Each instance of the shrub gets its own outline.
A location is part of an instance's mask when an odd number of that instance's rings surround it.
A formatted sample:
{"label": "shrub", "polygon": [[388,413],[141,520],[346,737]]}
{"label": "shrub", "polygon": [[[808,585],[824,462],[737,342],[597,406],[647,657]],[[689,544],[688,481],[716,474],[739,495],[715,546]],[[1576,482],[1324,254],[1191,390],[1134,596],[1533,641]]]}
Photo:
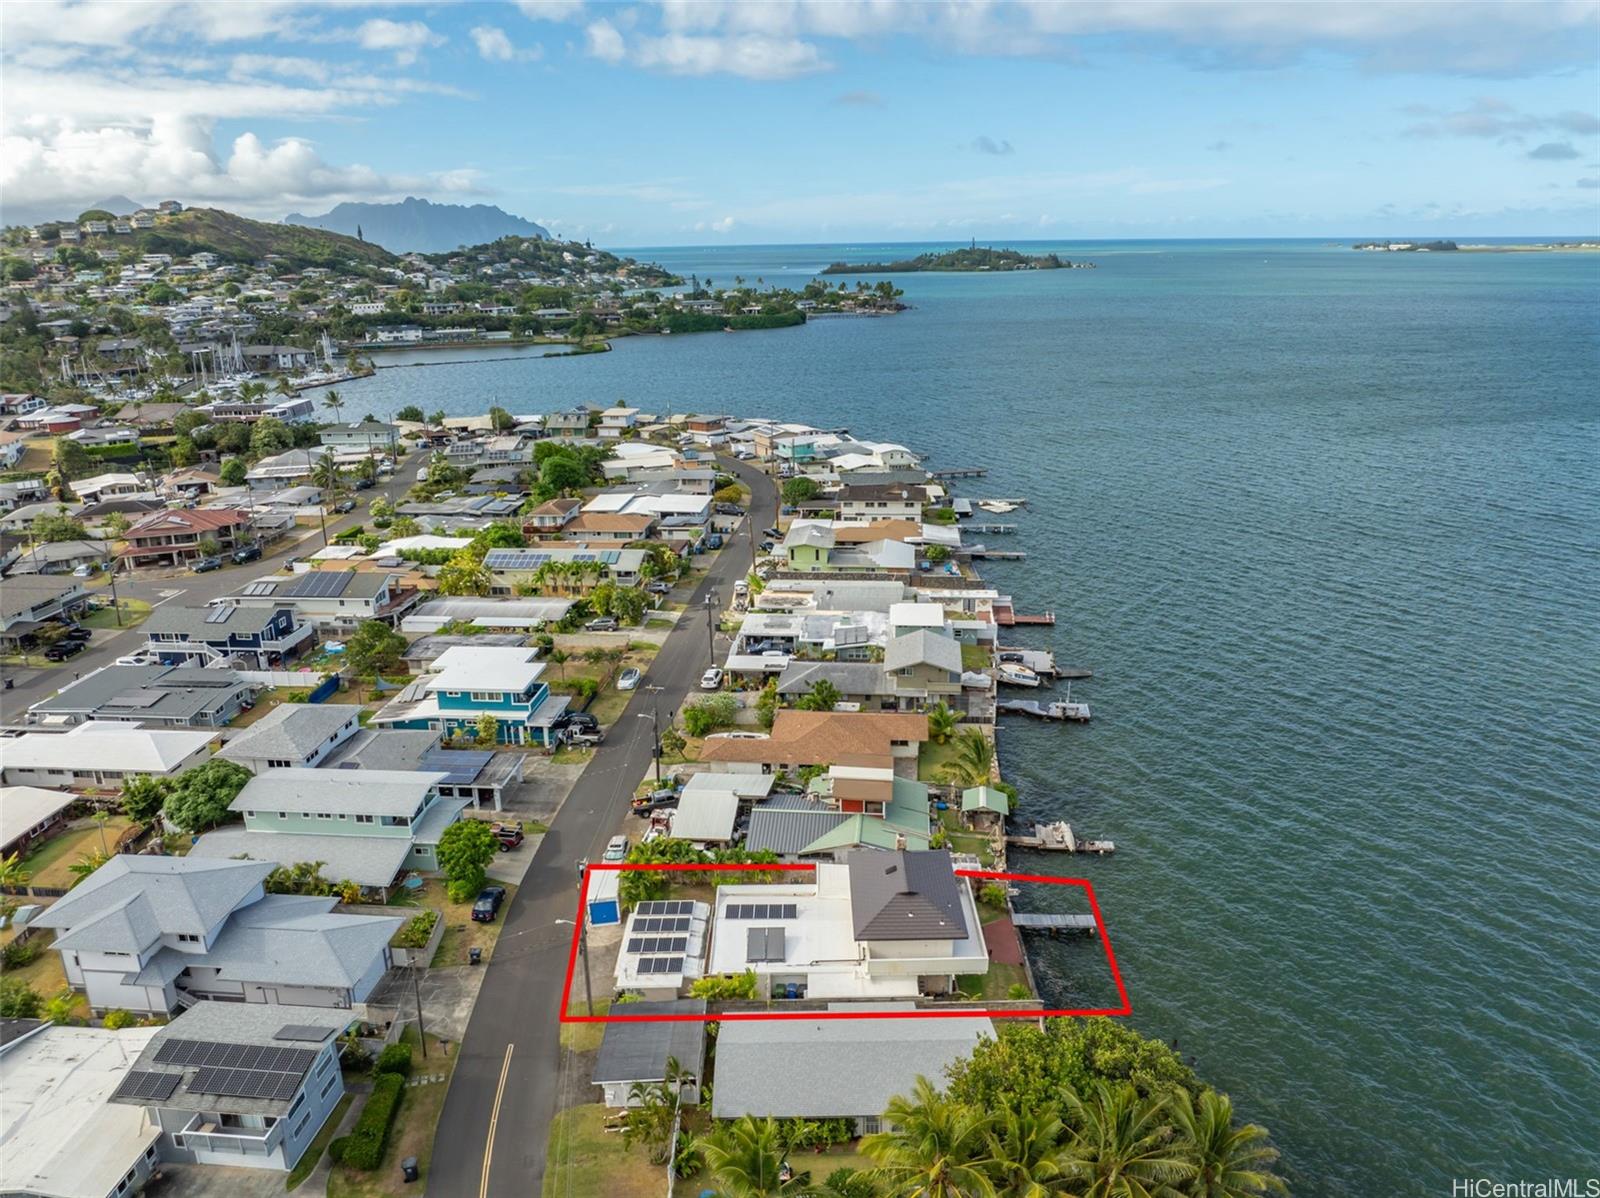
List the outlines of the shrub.
{"label": "shrub", "polygon": [[132,1013],[124,1009],[114,1009],[107,1012],[103,1020],[103,1027],[109,1030],[116,1030],[132,1026],[135,1022],[135,1018]]}
{"label": "shrub", "polygon": [[731,694],[723,693],[685,704],[683,711],[684,729],[692,736],[701,737],[714,730],[732,725],[737,717],[738,707],[737,699]]}
{"label": "shrub", "polygon": [[345,1149],[349,1141],[348,1135],[333,1139],[328,1145],[327,1152],[331,1162],[338,1163],[343,1160]]}
{"label": "shrub", "polygon": [[381,1072],[376,1075],[372,1091],[350,1134],[343,1138],[343,1147],[339,1153],[341,1161],[355,1169],[374,1170],[381,1163],[388,1134],[402,1098],[406,1079],[397,1072]]}
{"label": "shrub", "polygon": [[412,1050],[408,1043],[395,1043],[387,1046],[379,1053],[376,1064],[376,1070],[380,1075],[391,1073],[406,1077],[410,1075],[412,1064]]}
{"label": "shrub", "polygon": [[986,906],[1003,910],[1007,904],[1007,896],[1005,887],[998,883],[987,883],[979,891],[979,901]]}
{"label": "shrub", "polygon": [[395,936],[392,942],[394,946],[408,948],[421,948],[425,946],[439,917],[437,911],[427,910],[410,919]]}
{"label": "shrub", "polygon": [[0,960],[6,968],[14,969],[23,967],[37,959],[40,953],[39,946],[31,942],[21,942],[13,941],[0,950]]}
{"label": "shrub", "polygon": [[23,979],[13,977],[0,977],[0,1017],[11,1018],[37,1018],[43,1001],[36,991]]}

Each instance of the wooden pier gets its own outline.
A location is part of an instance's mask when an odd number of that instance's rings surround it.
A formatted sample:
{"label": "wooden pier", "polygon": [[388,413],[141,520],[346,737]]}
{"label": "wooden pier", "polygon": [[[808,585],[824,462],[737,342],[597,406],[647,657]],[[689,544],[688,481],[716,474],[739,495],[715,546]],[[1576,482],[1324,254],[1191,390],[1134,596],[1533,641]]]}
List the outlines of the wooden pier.
{"label": "wooden pier", "polygon": [[1018,526],[1014,524],[993,524],[989,523],[969,524],[964,526],[967,531],[981,534],[998,535],[1015,534]]}
{"label": "wooden pier", "polygon": [[1086,914],[1042,914],[1017,912],[1012,915],[1012,923],[1018,929],[1042,930],[1056,935],[1066,931],[1083,933],[1093,937],[1098,931],[1094,916]]}
{"label": "wooden pier", "polygon": [[1025,560],[1027,555],[1022,551],[989,549],[981,544],[969,548],[966,552],[969,559],[984,560],[1009,560],[1014,561]]}
{"label": "wooden pier", "polygon": [[1047,625],[1052,626],[1057,622],[1054,612],[1047,612],[1040,614],[1017,613],[1013,609],[1007,608],[1003,610],[997,607],[995,611],[996,623],[1001,626],[1008,627],[1020,625]]}
{"label": "wooden pier", "polygon": [[958,468],[930,471],[929,474],[932,479],[947,480],[985,477],[988,472],[986,468],[973,467],[969,468]]}

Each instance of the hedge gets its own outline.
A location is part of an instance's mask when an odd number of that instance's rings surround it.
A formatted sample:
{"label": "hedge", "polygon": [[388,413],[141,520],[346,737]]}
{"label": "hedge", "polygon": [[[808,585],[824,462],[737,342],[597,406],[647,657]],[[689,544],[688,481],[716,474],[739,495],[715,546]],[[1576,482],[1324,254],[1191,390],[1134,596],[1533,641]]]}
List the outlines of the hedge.
{"label": "hedge", "polygon": [[379,1074],[393,1073],[403,1076],[409,1076],[412,1066],[412,1052],[408,1043],[397,1043],[386,1046],[378,1055],[376,1069]]}
{"label": "hedge", "polygon": [[334,1157],[353,1168],[373,1171],[381,1164],[387,1136],[402,1098],[406,1080],[401,1074],[393,1072],[378,1072],[375,1077],[372,1091],[350,1134],[334,1142],[338,1147]]}

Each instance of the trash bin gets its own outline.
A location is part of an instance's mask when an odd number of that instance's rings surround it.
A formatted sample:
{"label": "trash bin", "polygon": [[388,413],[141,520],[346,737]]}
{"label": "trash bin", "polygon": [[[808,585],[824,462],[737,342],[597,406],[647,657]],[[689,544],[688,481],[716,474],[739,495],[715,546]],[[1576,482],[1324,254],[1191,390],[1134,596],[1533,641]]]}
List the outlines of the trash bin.
{"label": "trash bin", "polygon": [[404,1182],[413,1182],[419,1179],[418,1161],[416,1157],[405,1157],[400,1164]]}
{"label": "trash bin", "polygon": [[469,948],[469,964],[476,965],[481,963],[482,951],[480,947],[473,947]]}

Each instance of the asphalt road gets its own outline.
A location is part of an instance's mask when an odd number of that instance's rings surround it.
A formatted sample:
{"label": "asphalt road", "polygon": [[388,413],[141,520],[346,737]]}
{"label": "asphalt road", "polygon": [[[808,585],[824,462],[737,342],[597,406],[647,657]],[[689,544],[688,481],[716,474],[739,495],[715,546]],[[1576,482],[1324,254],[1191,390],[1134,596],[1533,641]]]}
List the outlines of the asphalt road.
{"label": "asphalt road", "polygon": [[[322,547],[320,527],[303,538],[282,541],[257,561],[236,566],[228,558],[222,569],[202,574],[183,573],[162,578],[157,572],[140,572],[131,578],[119,574],[117,589],[120,599],[138,599],[155,605],[170,602],[199,607],[236,589],[244,579],[255,578],[272,571],[289,558],[311,553]],[[117,657],[136,651],[144,642],[143,633],[136,628],[114,633],[97,632],[89,648],[64,664],[49,667],[6,667],[4,674],[14,684],[11,691],[0,691],[0,723],[20,723],[28,706],[49,697],[77,676],[112,663]],[[361,505],[355,512],[327,521],[329,539],[347,527],[364,521],[369,500],[381,497],[397,502],[414,484],[429,455],[420,452],[402,460],[394,474],[371,490],[353,493]],[[99,586],[93,591],[97,598],[109,600],[109,587]]]}
{"label": "asphalt road", "polygon": [[[550,1124],[558,1108],[560,1057],[558,1013],[572,931],[577,902],[577,861],[598,861],[637,784],[651,764],[652,739],[648,715],[652,698],[663,714],[680,706],[709,663],[704,596],[715,588],[725,606],[733,584],[750,569],[752,540],[776,518],[776,490],[769,477],[742,462],[733,466],[755,497],[743,534],[733,539],[695,590],[688,611],[667,638],[630,705],[585,770],[543,840],[515,898],[504,914],[505,924],[476,1003],[437,1130],[427,1189],[439,1198],[521,1198],[540,1193]],[[609,992],[605,979],[599,977],[596,989]],[[653,696],[644,687],[663,688]]]}

